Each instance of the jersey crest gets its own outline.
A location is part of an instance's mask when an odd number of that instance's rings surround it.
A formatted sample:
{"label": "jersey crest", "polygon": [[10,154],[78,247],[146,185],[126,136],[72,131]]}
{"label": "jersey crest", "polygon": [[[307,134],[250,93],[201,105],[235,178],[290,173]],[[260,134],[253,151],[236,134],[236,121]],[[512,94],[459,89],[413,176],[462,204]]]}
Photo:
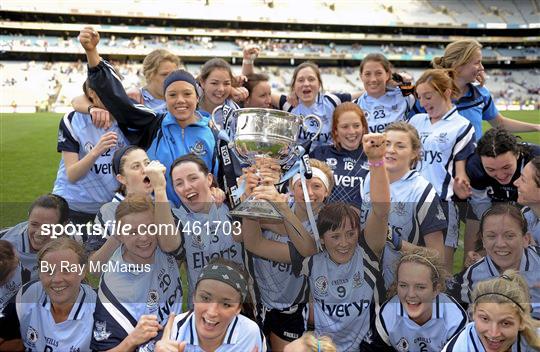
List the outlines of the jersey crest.
{"label": "jersey crest", "polygon": [[26,340],[29,345],[33,347],[35,347],[35,344],[38,340],[39,336],[38,331],[34,328],[30,326],[29,325],[26,335]]}
{"label": "jersey crest", "polygon": [[328,278],[327,280],[326,276],[319,276],[315,281],[315,291],[320,295],[324,295],[325,297],[328,293]]}
{"label": "jersey crest", "polygon": [[93,336],[96,341],[102,341],[108,339],[111,334],[111,332],[106,331],[106,322],[104,321],[96,321],[95,323],[95,327],[93,332]]}
{"label": "jersey crest", "polygon": [[402,337],[398,342],[396,346],[396,349],[400,352],[408,352],[409,350],[409,344],[406,338],[404,337]]}

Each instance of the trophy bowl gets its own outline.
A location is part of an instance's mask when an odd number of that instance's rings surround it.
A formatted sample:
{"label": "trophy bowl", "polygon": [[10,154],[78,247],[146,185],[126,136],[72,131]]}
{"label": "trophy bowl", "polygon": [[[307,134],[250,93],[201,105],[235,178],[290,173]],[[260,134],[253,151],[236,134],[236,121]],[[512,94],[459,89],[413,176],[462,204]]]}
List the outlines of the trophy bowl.
{"label": "trophy bowl", "polygon": [[[290,162],[293,157],[292,151],[297,145],[297,140],[301,127],[309,120],[314,120],[319,127],[319,131],[314,135],[313,140],[317,137],[322,125],[318,116],[310,115],[303,117],[279,110],[260,108],[247,108],[232,110],[224,128],[229,132],[234,147],[234,151],[242,163],[256,165],[257,158],[269,158],[274,160],[282,166]],[[271,203],[263,200],[256,200],[250,197],[231,210],[231,215],[250,218],[279,220],[283,218]]]}
{"label": "trophy bowl", "polygon": [[285,161],[290,154],[290,150],[295,146],[298,134],[303,121],[302,117],[282,111],[269,109],[258,108],[238,109],[233,114],[232,128],[234,129],[234,142],[235,150],[240,158],[246,163],[253,165],[256,157],[266,157],[275,159],[281,164]]}

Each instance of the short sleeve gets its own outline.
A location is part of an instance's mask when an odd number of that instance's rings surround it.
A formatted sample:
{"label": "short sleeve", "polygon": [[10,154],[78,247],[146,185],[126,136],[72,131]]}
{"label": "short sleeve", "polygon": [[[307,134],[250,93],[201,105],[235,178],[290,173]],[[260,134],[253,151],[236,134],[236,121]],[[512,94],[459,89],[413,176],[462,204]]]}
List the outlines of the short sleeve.
{"label": "short sleeve", "polygon": [[64,152],[62,151],[78,153],[80,149],[80,146],[74,134],[73,128],[71,122],[75,112],[70,113],[65,115],[61,120],[59,126],[57,142],[57,152]]}
{"label": "short sleeve", "polygon": [[486,87],[480,86],[478,87],[477,87],[483,98],[484,102],[484,106],[482,112],[482,119],[486,121],[489,121],[494,119],[498,116],[499,112],[495,104],[489,91]]}

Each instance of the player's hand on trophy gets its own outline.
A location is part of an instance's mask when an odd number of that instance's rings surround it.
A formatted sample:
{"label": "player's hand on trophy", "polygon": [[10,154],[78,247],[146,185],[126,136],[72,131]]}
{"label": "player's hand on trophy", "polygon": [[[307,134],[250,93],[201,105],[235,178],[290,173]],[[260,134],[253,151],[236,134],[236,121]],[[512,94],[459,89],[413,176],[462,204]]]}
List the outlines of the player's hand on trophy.
{"label": "player's hand on trophy", "polygon": [[152,160],[144,169],[144,173],[148,178],[155,191],[159,189],[164,190],[166,187],[166,180],[165,175],[166,171],[166,167],[157,160]]}
{"label": "player's hand on trophy", "polygon": [[261,185],[254,188],[252,194],[254,197],[254,199],[265,200],[273,203],[280,208],[284,206],[288,206],[287,199],[287,195],[279,193],[276,188],[272,185]]}
{"label": "player's hand on trophy", "polygon": [[184,352],[186,347],[187,342],[181,342],[173,340],[170,337],[174,322],[175,314],[171,313],[169,316],[167,323],[163,331],[162,339],[156,343],[154,352]]}
{"label": "player's hand on trophy", "polygon": [[86,50],[84,51],[91,51],[95,50],[99,42],[100,38],[100,36],[98,32],[93,29],[93,27],[84,27],[80,32],[78,37],[79,41],[84,49]]}
{"label": "player's hand on trophy", "polygon": [[386,148],[386,139],[385,134],[377,133],[371,133],[363,136],[363,149],[368,158],[369,161],[374,162],[381,161],[384,156]]}
{"label": "player's hand on trophy", "polygon": [[272,158],[262,157],[255,159],[255,166],[258,170],[259,176],[260,176],[261,184],[266,185],[275,185],[279,183],[281,176],[281,168],[277,160]]}

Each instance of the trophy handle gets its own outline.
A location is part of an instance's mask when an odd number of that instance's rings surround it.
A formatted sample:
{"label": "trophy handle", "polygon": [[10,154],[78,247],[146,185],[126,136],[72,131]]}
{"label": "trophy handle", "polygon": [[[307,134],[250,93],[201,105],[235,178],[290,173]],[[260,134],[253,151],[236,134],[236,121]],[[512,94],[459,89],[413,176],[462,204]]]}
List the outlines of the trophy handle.
{"label": "trophy handle", "polygon": [[309,120],[314,120],[316,121],[318,125],[318,129],[311,139],[312,142],[317,138],[321,131],[323,127],[321,119],[317,116],[313,114],[311,114],[304,117],[303,116],[302,122],[305,130],[306,129],[307,130],[306,122]]}
{"label": "trophy handle", "polygon": [[213,125],[217,130],[221,130],[221,128],[217,123],[215,120],[215,115],[216,111],[223,107],[223,105],[219,105],[213,110],[210,118]]}

